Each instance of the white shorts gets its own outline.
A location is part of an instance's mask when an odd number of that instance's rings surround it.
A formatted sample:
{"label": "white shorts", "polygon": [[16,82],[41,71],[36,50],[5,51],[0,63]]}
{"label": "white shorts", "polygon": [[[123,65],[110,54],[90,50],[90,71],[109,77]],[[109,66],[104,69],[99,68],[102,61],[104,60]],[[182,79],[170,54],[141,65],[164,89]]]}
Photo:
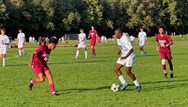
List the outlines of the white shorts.
{"label": "white shorts", "polygon": [[4,48],[0,47],[0,54],[7,54],[7,48]]}
{"label": "white shorts", "polygon": [[127,67],[132,67],[134,63],[135,56],[130,56],[126,59],[121,60],[121,58],[118,59],[116,63],[118,64],[125,65]]}
{"label": "white shorts", "polygon": [[18,48],[23,48],[23,43],[18,43]]}
{"label": "white shorts", "polygon": [[145,42],[144,41],[140,41],[139,43],[139,47],[143,47],[145,44]]}
{"label": "white shorts", "polygon": [[85,48],[86,46],[86,44],[84,43],[80,43],[79,45],[78,43],[78,48]]}

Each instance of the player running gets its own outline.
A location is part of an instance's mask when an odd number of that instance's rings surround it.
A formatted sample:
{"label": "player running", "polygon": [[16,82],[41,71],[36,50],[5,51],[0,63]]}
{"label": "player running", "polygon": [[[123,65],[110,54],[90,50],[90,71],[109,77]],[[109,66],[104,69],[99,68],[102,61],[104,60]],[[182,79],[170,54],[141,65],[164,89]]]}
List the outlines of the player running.
{"label": "player running", "polygon": [[83,48],[85,53],[85,59],[87,59],[87,55],[86,42],[86,33],[85,35],[84,30],[82,27],[80,30],[80,34],[78,36],[78,45],[75,59],[78,59],[79,53],[81,48]]}
{"label": "player running", "polygon": [[138,36],[137,43],[139,40],[139,45],[141,52],[141,56],[146,54],[146,51],[144,50],[145,40],[148,46],[148,41],[146,31],[145,33],[143,28],[141,28],[139,33]]}
{"label": "player running", "polygon": [[164,77],[167,78],[166,65],[166,60],[165,60],[166,58],[169,64],[170,70],[170,77],[173,78],[173,65],[171,60],[172,60],[171,52],[170,47],[173,43],[173,42],[170,36],[169,37],[167,33],[166,35],[166,28],[162,25],[161,24],[158,28],[159,33],[156,37],[156,48],[159,53],[160,53],[160,57],[162,62],[162,68],[164,72]]}
{"label": "player running", "polygon": [[26,53],[24,49],[24,43],[26,42],[25,35],[22,31],[21,27],[20,29],[19,27],[19,34],[17,36],[17,44],[19,52],[19,55],[21,58],[22,54],[23,51],[24,56],[26,56]]}
{"label": "player running", "polygon": [[88,38],[90,38],[90,45],[92,52],[92,58],[95,58],[96,56],[95,49],[94,49],[96,42],[96,40],[98,36],[98,34],[94,27],[95,26],[91,26],[91,31],[90,29]]}
{"label": "player running", "polygon": [[29,88],[31,91],[34,84],[44,82],[45,76],[48,80],[49,87],[50,89],[52,94],[56,96],[57,96],[54,85],[52,76],[49,68],[47,64],[48,58],[52,49],[53,51],[56,47],[56,46],[58,43],[57,39],[53,38],[52,37],[49,41],[49,44],[40,46],[37,48],[31,56],[29,65],[31,66],[32,64],[32,68],[34,72],[37,76],[37,78],[32,79],[29,84]]}
{"label": "player running", "polygon": [[119,56],[121,52],[121,55],[117,61],[115,65],[114,70],[117,75],[119,79],[122,84],[121,90],[125,90],[128,86],[128,84],[125,80],[122,74],[121,69],[125,64],[126,70],[126,72],[131,79],[135,85],[136,87],[136,91],[139,92],[140,92],[141,88],[141,86],[137,80],[135,76],[132,72],[131,70],[134,62],[135,56],[135,54],[131,44],[127,35],[125,34],[122,35],[122,33],[121,29],[116,29],[115,32],[115,37],[117,40],[118,45],[120,49],[119,50],[117,53],[118,57]]}
{"label": "player running", "polygon": [[1,30],[0,28],[1,33],[0,38],[0,58],[4,59],[3,60],[3,67],[5,67],[6,61],[6,57],[8,46],[10,42],[8,37],[9,36],[5,35],[5,30],[3,27]]}

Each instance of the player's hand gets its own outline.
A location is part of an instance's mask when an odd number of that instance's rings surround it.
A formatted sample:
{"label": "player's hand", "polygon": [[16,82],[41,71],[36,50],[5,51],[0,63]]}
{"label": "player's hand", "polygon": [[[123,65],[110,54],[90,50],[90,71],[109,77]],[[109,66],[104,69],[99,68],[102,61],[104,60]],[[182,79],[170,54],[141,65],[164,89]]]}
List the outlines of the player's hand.
{"label": "player's hand", "polygon": [[119,58],[122,60],[127,59],[124,57]]}
{"label": "player's hand", "polygon": [[115,53],[118,55],[119,56],[121,52],[119,51]]}
{"label": "player's hand", "polygon": [[30,63],[29,61],[28,66],[31,67],[32,65],[31,61]]}

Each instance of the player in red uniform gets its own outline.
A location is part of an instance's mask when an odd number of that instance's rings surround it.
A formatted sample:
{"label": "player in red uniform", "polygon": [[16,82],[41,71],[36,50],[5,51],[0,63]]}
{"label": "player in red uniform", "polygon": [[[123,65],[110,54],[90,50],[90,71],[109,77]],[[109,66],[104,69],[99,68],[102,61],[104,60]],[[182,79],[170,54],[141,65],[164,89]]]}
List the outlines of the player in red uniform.
{"label": "player in red uniform", "polygon": [[164,77],[167,78],[166,65],[166,58],[169,64],[170,70],[170,77],[173,78],[173,65],[171,60],[172,60],[171,52],[170,47],[173,43],[173,42],[170,36],[169,37],[167,33],[166,35],[166,28],[162,25],[161,24],[158,28],[159,33],[156,37],[156,48],[159,53],[160,53],[160,57],[162,62],[162,66],[164,73]]}
{"label": "player in red uniform", "polygon": [[46,45],[39,46],[34,52],[31,56],[29,65],[33,67],[32,68],[34,72],[37,76],[37,78],[32,79],[29,84],[29,89],[32,90],[32,88],[35,83],[39,83],[44,82],[45,76],[48,80],[49,87],[53,95],[57,96],[59,94],[56,94],[54,85],[52,76],[49,68],[47,64],[48,58],[52,49],[53,51],[56,47],[56,46],[58,43],[57,39],[53,38],[52,38],[48,41],[50,42]]}
{"label": "player in red uniform", "polygon": [[88,38],[90,38],[90,45],[92,52],[92,58],[95,58],[96,57],[95,50],[94,48],[96,43],[96,39],[98,36],[98,34],[94,27],[95,26],[91,26],[91,31],[90,29]]}

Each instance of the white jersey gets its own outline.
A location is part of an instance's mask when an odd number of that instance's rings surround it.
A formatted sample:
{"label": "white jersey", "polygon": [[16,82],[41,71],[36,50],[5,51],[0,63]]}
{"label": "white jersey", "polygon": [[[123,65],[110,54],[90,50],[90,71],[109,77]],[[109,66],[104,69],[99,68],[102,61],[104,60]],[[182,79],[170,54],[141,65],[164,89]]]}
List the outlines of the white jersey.
{"label": "white jersey", "polygon": [[78,39],[80,43],[83,39],[84,40],[83,43],[84,44],[86,44],[86,34],[85,33],[81,33],[78,35]]}
{"label": "white jersey", "polygon": [[145,41],[145,40],[147,36],[145,32],[139,32],[138,36],[140,41]]}
{"label": "white jersey", "polygon": [[8,48],[8,45],[4,45],[3,43],[10,43],[9,38],[7,35],[2,36],[1,34],[0,37],[0,48]]}
{"label": "white jersey", "polygon": [[[117,39],[117,43],[120,49],[122,54],[121,57],[124,57],[128,54],[129,50],[133,48],[129,39],[130,38],[125,35],[124,35],[119,39]],[[136,55],[135,54],[133,51],[129,57],[132,56],[132,57]]]}
{"label": "white jersey", "polygon": [[25,34],[23,33],[19,33],[17,37],[18,41],[18,43],[22,43],[25,42]]}

